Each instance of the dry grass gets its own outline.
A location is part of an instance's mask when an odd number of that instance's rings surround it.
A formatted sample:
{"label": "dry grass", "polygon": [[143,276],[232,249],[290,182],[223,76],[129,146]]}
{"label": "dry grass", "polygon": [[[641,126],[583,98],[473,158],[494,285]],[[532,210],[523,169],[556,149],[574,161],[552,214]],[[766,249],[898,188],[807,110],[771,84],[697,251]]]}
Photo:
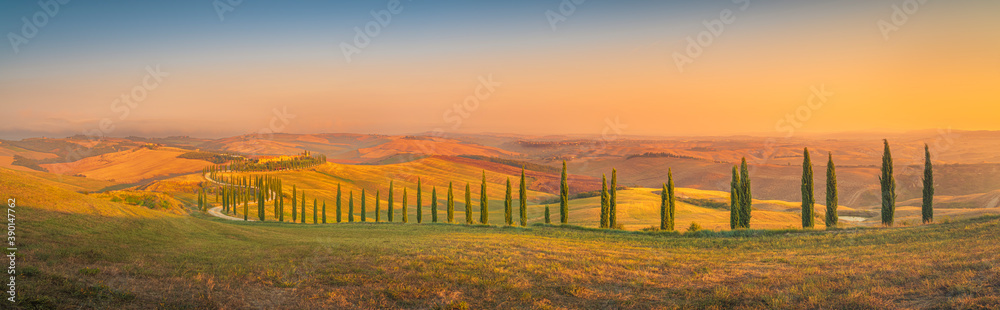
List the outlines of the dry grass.
{"label": "dry grass", "polygon": [[200,171],[211,164],[205,161],[180,158],[176,158],[187,151],[171,148],[161,148],[153,150],[145,148],[139,148],[130,150],[89,157],[70,163],[42,164],[45,169],[67,175],[75,175],[80,174],[92,179],[111,181],[122,183],[129,183],[167,175]]}
{"label": "dry grass", "polygon": [[23,227],[31,242],[23,247],[23,267],[34,268],[36,274],[22,279],[22,302],[49,303],[65,308],[154,308],[446,308],[465,305],[470,308],[541,309],[621,308],[630,309],[704,308],[709,309],[821,308],[850,309],[941,308],[1000,308],[1000,243],[985,237],[1000,229],[1000,218],[994,217],[927,226],[888,229],[859,229],[835,231],[751,231],[681,235],[674,233],[631,233],[539,226],[526,229],[454,225],[351,224],[317,226],[268,223],[233,223],[199,217],[129,220],[31,210]]}

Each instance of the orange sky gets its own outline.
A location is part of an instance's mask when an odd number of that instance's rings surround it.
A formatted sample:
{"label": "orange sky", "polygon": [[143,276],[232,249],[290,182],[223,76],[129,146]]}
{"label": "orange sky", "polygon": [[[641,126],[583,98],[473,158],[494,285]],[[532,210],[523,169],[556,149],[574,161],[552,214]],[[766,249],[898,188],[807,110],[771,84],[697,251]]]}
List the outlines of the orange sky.
{"label": "orange sky", "polygon": [[[350,30],[335,29],[317,34],[273,33],[260,29],[226,29],[240,35],[195,37],[169,36],[134,46],[118,41],[126,49],[80,46],[80,53],[63,54],[41,48],[73,48],[82,42],[54,40],[69,29],[54,23],[44,29],[51,40],[27,45],[36,51],[0,56],[8,70],[0,76],[1,139],[37,135],[69,135],[99,127],[100,120],[109,118],[115,127],[108,134],[220,136],[250,132],[269,127],[275,108],[295,115],[280,132],[316,132],[408,133],[439,129],[452,132],[572,133],[601,134],[609,120],[619,118],[623,135],[787,135],[792,127],[795,134],[870,130],[897,131],[936,128],[1000,130],[1000,94],[1000,22],[993,16],[1000,4],[973,1],[927,2],[886,40],[876,22],[891,19],[893,1],[877,1],[831,11],[820,5],[788,6],[779,1],[755,3],[742,12],[737,5],[696,6],[660,19],[637,3],[634,16],[625,7],[608,16],[598,3],[588,12],[584,6],[555,32],[545,22],[544,15],[523,17],[530,26],[487,27],[419,35],[407,24],[389,28],[349,64],[339,52],[338,43],[351,38]],[[713,19],[729,8],[737,17],[694,61],[679,71],[672,54],[685,51],[687,37],[706,30],[701,21]],[[111,108],[114,99],[141,84],[148,66],[158,66],[170,74],[125,116]],[[482,76],[500,84],[473,112],[453,110],[474,94]],[[822,107],[807,108],[813,87],[832,93]],[[402,15],[395,22],[421,26],[423,15]],[[795,127],[786,117],[798,113]]]}

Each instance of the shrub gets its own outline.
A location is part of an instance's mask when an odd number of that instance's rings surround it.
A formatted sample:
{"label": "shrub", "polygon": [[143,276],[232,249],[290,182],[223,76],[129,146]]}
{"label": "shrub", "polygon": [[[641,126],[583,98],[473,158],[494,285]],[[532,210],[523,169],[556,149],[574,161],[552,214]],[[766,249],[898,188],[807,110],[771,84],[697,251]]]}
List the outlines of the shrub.
{"label": "shrub", "polygon": [[687,231],[690,232],[696,232],[702,230],[702,227],[698,224],[696,222],[692,222],[690,226],[688,227]]}

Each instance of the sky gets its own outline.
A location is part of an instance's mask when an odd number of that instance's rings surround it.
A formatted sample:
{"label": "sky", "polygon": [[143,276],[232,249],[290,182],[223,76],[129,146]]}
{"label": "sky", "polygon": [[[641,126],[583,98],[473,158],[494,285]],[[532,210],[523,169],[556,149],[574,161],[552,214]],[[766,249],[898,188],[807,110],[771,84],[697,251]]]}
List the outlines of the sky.
{"label": "sky", "polygon": [[6,39],[0,45],[0,139],[69,135],[222,137],[256,132],[401,134],[427,132],[549,134],[609,134],[675,136],[730,135],[792,136],[801,134],[870,131],[905,131],[940,128],[960,130],[1000,130],[1000,18],[1000,1],[957,0],[951,1],[908,0],[902,1],[735,0],[719,1],[579,0],[438,1],[423,0],[307,1],[225,0],[127,1],[5,1],[0,6],[0,30]]}

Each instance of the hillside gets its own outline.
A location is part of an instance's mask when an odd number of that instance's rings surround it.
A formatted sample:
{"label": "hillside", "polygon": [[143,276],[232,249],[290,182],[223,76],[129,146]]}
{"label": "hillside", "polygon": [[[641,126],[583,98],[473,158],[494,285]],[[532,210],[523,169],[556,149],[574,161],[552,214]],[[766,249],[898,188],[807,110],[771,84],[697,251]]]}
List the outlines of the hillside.
{"label": "hillside", "polygon": [[177,218],[128,220],[30,209],[24,209],[23,233],[33,241],[22,247],[19,267],[27,271],[19,280],[20,307],[110,308],[121,309],[176,308],[397,308],[520,309],[671,308],[802,309],[827,308],[873,309],[940,308],[991,309],[1000,305],[1000,244],[987,236],[1000,229],[1000,218],[994,217],[925,226],[888,229],[856,229],[831,232],[773,231],[746,231],[739,234],[709,233],[688,234],[603,232],[584,228],[533,226],[526,229],[455,225],[350,224],[332,225],[294,225],[271,223],[235,223],[201,216]]}
{"label": "hillside", "polygon": [[81,175],[93,179],[111,181],[119,183],[130,183],[162,176],[200,171],[212,163],[200,160],[188,159],[176,157],[188,151],[174,148],[161,147],[157,149],[139,148],[89,157],[77,161],[66,163],[46,164],[40,165],[51,172],[68,175]]}
{"label": "hillside", "polygon": [[4,168],[0,168],[0,192],[4,193],[15,200],[17,205],[25,207],[62,213],[92,215],[106,217],[157,218],[167,216],[171,214],[180,214],[184,213],[175,200],[170,200],[173,206],[166,208],[157,208],[159,212],[149,208],[113,202],[101,196],[84,194],[67,189],[76,186],[71,184],[65,184],[41,178],[25,173]]}

